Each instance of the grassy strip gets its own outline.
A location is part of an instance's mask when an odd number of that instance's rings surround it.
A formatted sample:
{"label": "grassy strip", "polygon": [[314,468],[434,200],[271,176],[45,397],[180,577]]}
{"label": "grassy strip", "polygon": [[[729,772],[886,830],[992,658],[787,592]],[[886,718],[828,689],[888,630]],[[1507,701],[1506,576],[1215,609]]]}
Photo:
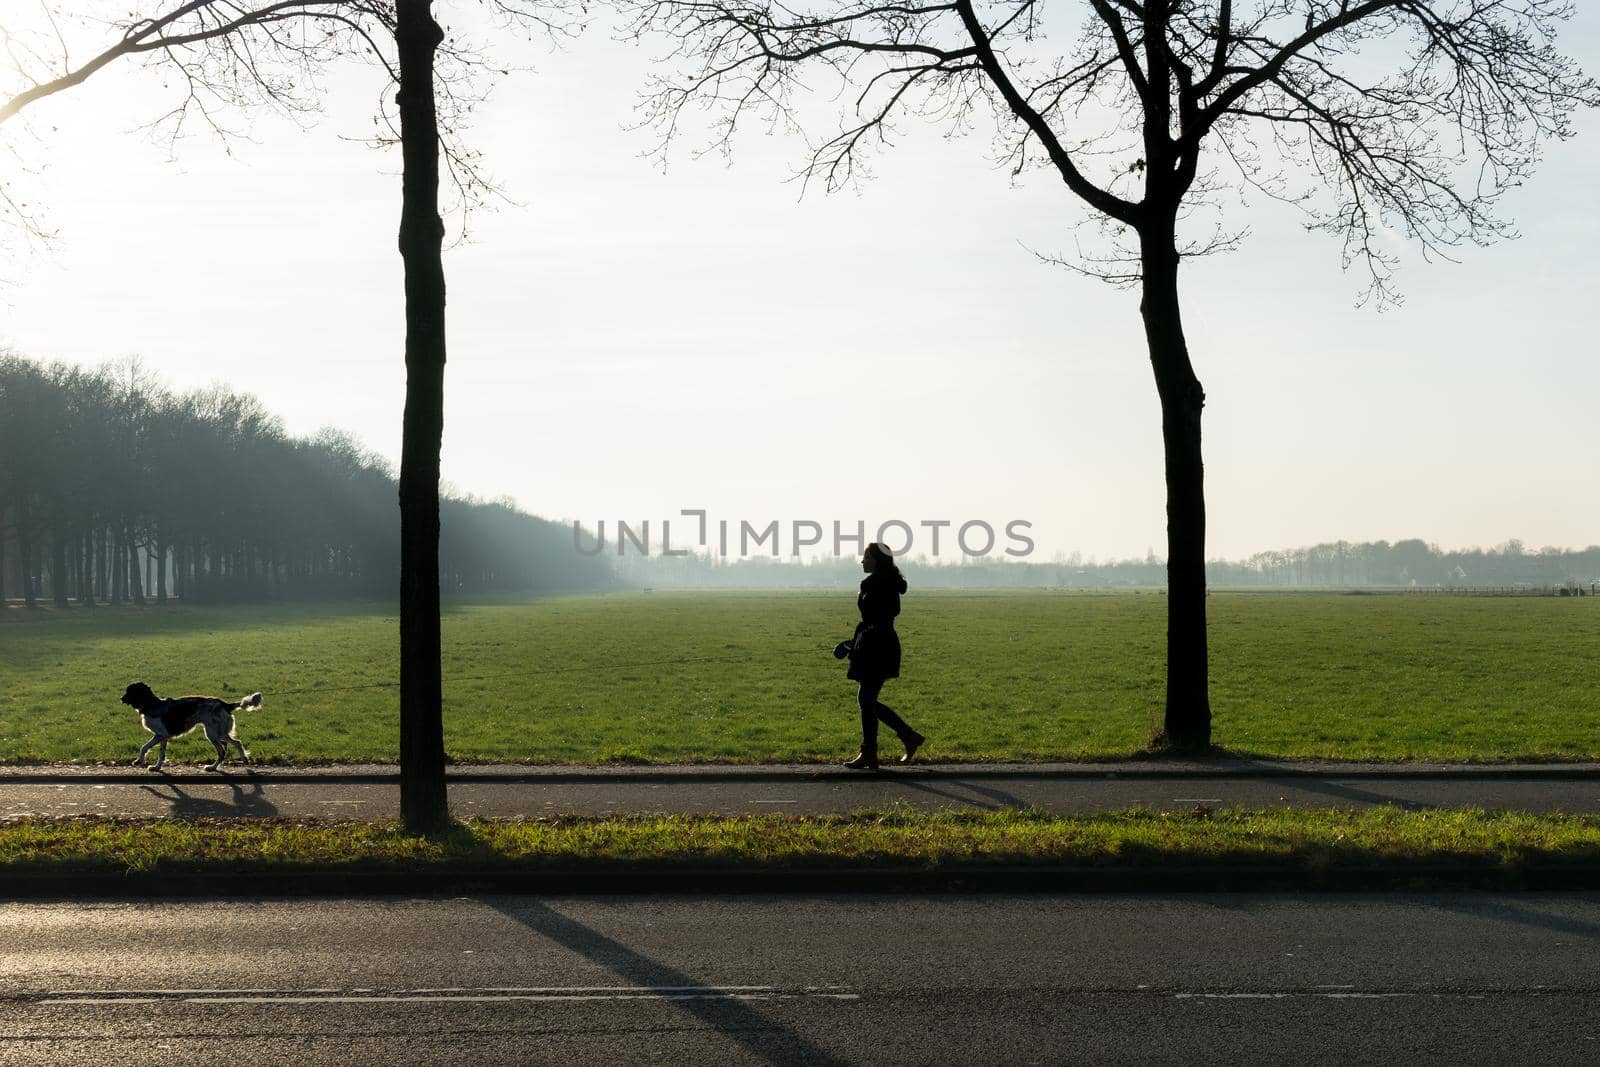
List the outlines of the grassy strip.
{"label": "grassy strip", "polygon": [[1411,811],[1377,808],[1354,811],[1132,811],[1072,816],[1036,812],[865,812],[847,816],[696,816],[564,817],[464,823],[450,833],[433,837],[408,836],[391,823],[280,819],[186,821],[89,817],[0,821],[0,886],[6,876],[101,874],[283,875],[304,872],[445,874],[459,870],[499,873],[563,873],[892,869],[931,872],[1064,867],[1115,870],[1227,867],[1311,871],[1450,866],[1489,871],[1600,866],[1600,817],[1458,810]]}

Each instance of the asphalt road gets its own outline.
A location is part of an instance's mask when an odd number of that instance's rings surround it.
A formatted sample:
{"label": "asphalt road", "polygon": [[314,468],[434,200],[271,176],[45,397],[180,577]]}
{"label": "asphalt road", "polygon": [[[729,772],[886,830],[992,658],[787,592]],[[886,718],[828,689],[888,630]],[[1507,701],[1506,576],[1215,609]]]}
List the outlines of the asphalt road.
{"label": "asphalt road", "polygon": [[[828,766],[618,767],[586,768],[465,767],[452,771],[451,800],[457,817],[636,812],[742,813],[755,812],[822,813],[893,807],[991,809],[1030,806],[1063,813],[1136,807],[1361,807],[1375,804],[1600,813],[1600,766],[1585,764],[1502,766],[1316,764],[1277,764],[1231,761],[1200,764],[1150,763],[1023,765],[923,765],[865,774]],[[199,816],[305,816],[387,818],[398,814],[398,794],[393,767],[265,768],[208,776],[193,766],[168,764],[171,773],[153,774],[126,768],[12,768],[0,770],[0,816],[88,813]]]}
{"label": "asphalt road", "polygon": [[926,1064],[1201,1063],[1582,1063],[1600,1059],[1600,902],[1588,896],[1454,895],[1393,896],[605,898],[7,904],[0,910],[0,1064],[373,1064],[888,1063]]}

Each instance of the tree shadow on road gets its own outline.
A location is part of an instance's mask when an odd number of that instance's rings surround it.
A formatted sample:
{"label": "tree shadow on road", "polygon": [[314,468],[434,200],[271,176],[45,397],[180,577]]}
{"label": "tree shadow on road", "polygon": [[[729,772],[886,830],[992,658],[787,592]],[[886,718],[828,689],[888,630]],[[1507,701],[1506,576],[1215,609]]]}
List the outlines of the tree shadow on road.
{"label": "tree shadow on road", "polygon": [[1310,793],[1360,806],[1391,806],[1410,811],[1432,810],[1438,808],[1438,804],[1416,800],[1314,778],[1285,778],[1282,783],[1286,793],[1295,791]]}
{"label": "tree shadow on road", "polygon": [[[1313,774],[1286,773],[1272,778],[1274,782],[1280,783],[1286,794],[1297,791],[1334,799],[1358,806],[1392,806],[1411,811],[1431,810],[1439,808],[1439,804],[1415,800],[1328,780]],[[1246,759],[1240,761],[1240,768],[1245,771],[1266,769],[1279,770],[1279,765],[1266,761]]]}
{"label": "tree shadow on road", "polygon": [[[1600,923],[1545,912],[1529,906],[1530,902],[1497,896],[1476,896],[1454,901],[1430,902],[1430,906],[1472,917],[1535,927],[1562,934],[1572,935],[1592,940],[1600,940]],[[1553,900],[1574,899],[1569,897],[1557,897]],[[1585,902],[1593,899],[1589,896],[1584,896]]]}
{"label": "tree shadow on road", "polygon": [[[1007,809],[1023,809],[1037,806],[1025,802],[1011,793],[991,787],[982,786],[959,779],[945,779],[942,784],[949,788],[941,788],[922,781],[901,777],[883,776],[882,781],[887,784],[955,800],[965,807],[995,811]],[[954,791],[958,789],[977,796],[964,795]]]}
{"label": "tree shadow on road", "polygon": [[[708,983],[648,957],[534,899],[521,898],[514,902],[483,899],[483,903],[522,925],[540,937],[547,938],[639,987],[702,989]],[[750,1002],[729,996],[710,995],[702,998],[674,1000],[670,1002],[761,1059],[772,1064],[845,1065],[849,1062],[825,1051],[785,1024],[758,1011]],[[729,945],[730,962],[735,962],[736,946]]]}

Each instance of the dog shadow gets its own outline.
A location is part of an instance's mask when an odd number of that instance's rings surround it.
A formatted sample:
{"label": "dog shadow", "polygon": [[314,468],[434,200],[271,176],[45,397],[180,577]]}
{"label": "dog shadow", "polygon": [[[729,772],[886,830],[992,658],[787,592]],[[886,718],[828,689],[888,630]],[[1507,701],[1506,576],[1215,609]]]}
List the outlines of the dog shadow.
{"label": "dog shadow", "polygon": [[247,787],[244,783],[219,781],[216,786],[200,787],[213,794],[225,786],[232,794],[227,797],[202,796],[174,784],[140,786],[145,792],[171,804],[166,817],[187,821],[209,818],[266,817],[279,815],[279,808],[265,797],[261,783],[252,781]]}

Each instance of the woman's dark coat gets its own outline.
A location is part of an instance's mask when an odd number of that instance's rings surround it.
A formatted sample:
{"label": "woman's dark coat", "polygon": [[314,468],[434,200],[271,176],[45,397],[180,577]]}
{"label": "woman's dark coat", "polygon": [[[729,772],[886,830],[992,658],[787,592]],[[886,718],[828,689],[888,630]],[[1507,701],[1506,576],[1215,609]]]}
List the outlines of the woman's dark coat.
{"label": "woman's dark coat", "polygon": [[848,678],[854,680],[880,680],[898,677],[901,658],[901,645],[893,621],[900,611],[900,597],[907,589],[907,583],[901,574],[878,571],[870,574],[861,581],[858,597],[858,608],[862,617],[851,643]]}

